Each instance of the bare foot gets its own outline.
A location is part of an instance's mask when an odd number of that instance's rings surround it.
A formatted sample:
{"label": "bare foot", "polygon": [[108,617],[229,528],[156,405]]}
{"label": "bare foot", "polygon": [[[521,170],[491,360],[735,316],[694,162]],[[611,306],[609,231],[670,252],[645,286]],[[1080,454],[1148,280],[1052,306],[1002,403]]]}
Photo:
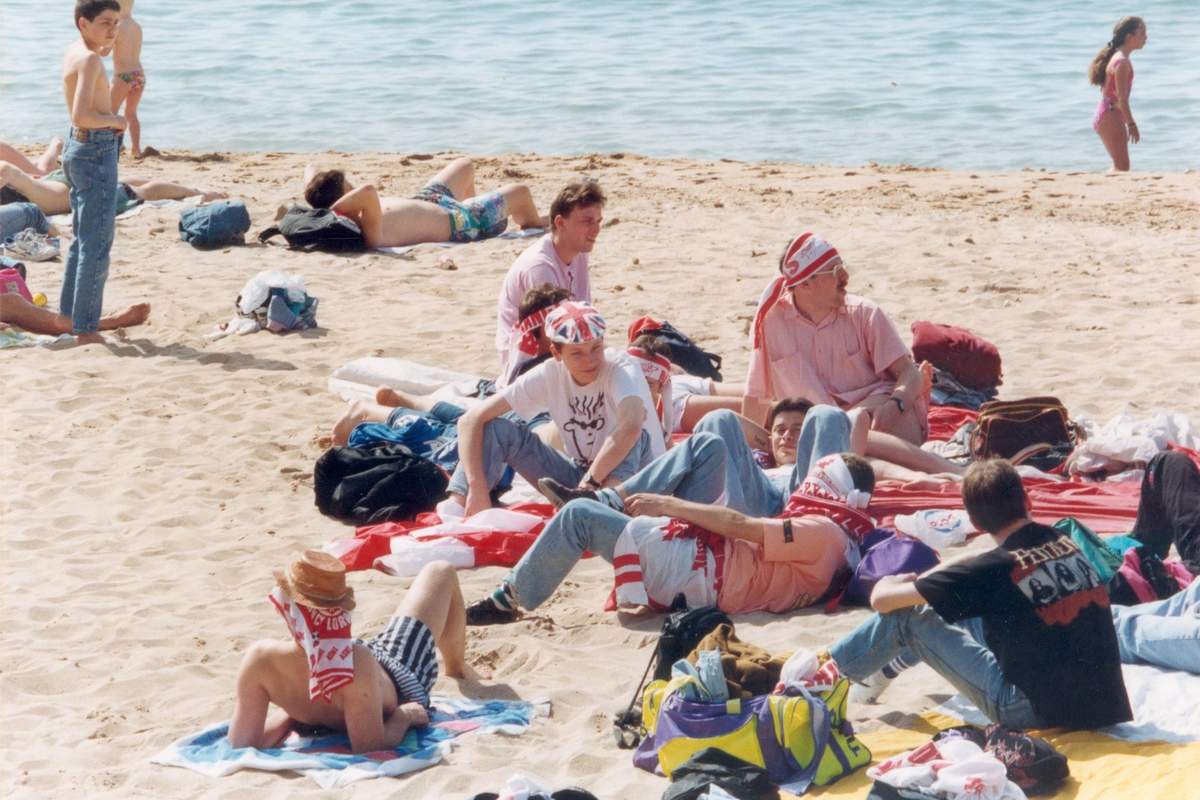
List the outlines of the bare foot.
{"label": "bare foot", "polygon": [[107,330],[136,326],[142,324],[148,319],[151,308],[149,303],[140,303],[131,306],[120,312],[105,316],[101,321],[101,330]]}
{"label": "bare foot", "polygon": [[77,334],[75,337],[77,345],[105,344],[107,339],[100,333],[89,333],[87,334]]}
{"label": "bare foot", "polygon": [[452,671],[447,667],[447,676],[453,678],[479,682],[489,680],[493,677],[491,670],[485,667],[477,668],[468,663],[464,662],[461,666]]}
{"label": "bare foot", "polygon": [[412,398],[396,389],[386,386],[382,386],[376,389],[375,398],[375,402],[381,405],[392,407],[401,407],[410,408],[414,407]]}
{"label": "bare foot", "polygon": [[353,429],[367,417],[367,410],[362,401],[353,401],[349,406],[345,414],[335,424],[332,433],[332,445],[337,446],[345,446]]}
{"label": "bare foot", "polygon": [[63,150],[64,142],[61,137],[56,136],[52,138],[46,150],[36,163],[39,169],[43,175],[53,171],[56,167],[59,159]]}
{"label": "bare foot", "polygon": [[220,199],[227,199],[229,194],[219,191],[202,192],[202,202],[209,202]]}
{"label": "bare foot", "polygon": [[635,619],[640,619],[652,616],[658,613],[648,605],[634,604],[617,606],[618,615]]}

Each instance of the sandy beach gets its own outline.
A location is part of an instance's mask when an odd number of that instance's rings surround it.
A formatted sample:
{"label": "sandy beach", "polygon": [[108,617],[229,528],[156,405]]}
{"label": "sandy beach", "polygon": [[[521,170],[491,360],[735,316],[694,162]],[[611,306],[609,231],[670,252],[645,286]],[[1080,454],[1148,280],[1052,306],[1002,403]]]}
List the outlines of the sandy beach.
{"label": "sandy beach", "polygon": [[[147,762],[173,739],[230,715],[237,664],[249,642],[287,633],[267,601],[271,570],[299,550],[352,534],[352,529],[317,514],[310,472],[343,405],[325,386],[334,368],[361,356],[399,357],[491,378],[499,367],[493,345],[497,291],[509,263],[529,242],[497,240],[447,250],[423,246],[410,256],[303,254],[257,245],[202,252],[178,241],[176,208],[150,208],[119,222],[104,307],[152,301],[152,321],[102,346],[60,351],[32,348],[0,353],[5,400],[3,461],[10,483],[0,502],[3,589],[0,664],[0,725],[18,734],[0,744],[5,797],[327,797],[306,777],[248,772],[217,780]],[[850,272],[850,289],[881,304],[902,329],[921,319],[967,326],[997,344],[1004,359],[1003,398],[1053,393],[1075,414],[1103,422],[1127,406],[1138,415],[1165,408],[1200,422],[1196,375],[1200,345],[1200,175],[1189,173],[956,172],[899,166],[826,167],[791,164],[647,159],[629,153],[568,157],[519,156],[476,159],[479,188],[517,181],[528,183],[543,211],[561,184],[584,173],[600,180],[610,199],[592,263],[593,298],[615,332],[643,313],[667,319],[724,359],[727,380],[743,379],[748,361],[747,331],[757,299],[789,237],[808,227],[821,232],[840,249]],[[556,787],[577,783],[605,798],[658,797],[667,782],[634,768],[609,736],[610,716],[636,686],[661,621],[620,619],[601,611],[612,570],[598,559],[582,565],[549,603],[516,625],[470,630],[469,659],[495,672],[482,695],[552,700],[554,715],[519,738],[464,737],[448,762],[411,777],[357,783],[355,797],[463,797],[499,787],[518,768]],[[172,154],[122,166],[122,176],[163,178],[223,191],[248,202],[255,233],[271,224],[280,205],[300,196],[302,167],[313,158],[343,167],[387,194],[410,194],[457,152],[429,154]],[[262,333],[212,342],[204,336],[230,315],[243,282],[263,268],[298,272],[320,302],[317,330],[283,336]],[[756,616],[737,619],[739,636],[774,651],[825,646],[858,623],[865,611]],[[924,667],[905,675],[878,706],[850,710],[860,728],[900,724],[950,695],[949,686]],[[409,581],[369,571],[350,576],[359,599],[354,632],[372,635],[392,612]],[[58,297],[62,263],[30,264],[30,290]],[[469,602],[494,586],[502,569],[459,573]],[[439,692],[477,691],[442,677]],[[438,268],[448,252],[458,269]]]}

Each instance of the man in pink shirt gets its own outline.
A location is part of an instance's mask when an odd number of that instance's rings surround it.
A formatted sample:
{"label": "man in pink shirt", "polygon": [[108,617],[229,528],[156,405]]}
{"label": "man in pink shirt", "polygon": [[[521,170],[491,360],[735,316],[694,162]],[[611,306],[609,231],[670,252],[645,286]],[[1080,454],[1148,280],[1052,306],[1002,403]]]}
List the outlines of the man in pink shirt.
{"label": "man in pink shirt", "polygon": [[507,273],[499,295],[496,344],[500,356],[502,376],[506,370],[511,332],[517,321],[520,302],[531,288],[546,283],[569,290],[574,301],[591,303],[588,257],[600,232],[605,196],[597,182],[588,180],[571,183],[562,189],[551,205],[549,217],[552,231],[527,248],[514,262]]}
{"label": "man in pink shirt", "polygon": [[849,275],[836,249],[807,231],[791,241],[780,262],[781,276],[773,281],[761,297],[752,332],[752,353],[743,412],[748,418],[761,422],[774,399],[799,396],[817,404],[828,404],[847,410],[858,406],[872,413],[871,429],[891,433],[918,445],[926,439],[928,406],[922,387],[923,377],[893,323],[877,305],[859,296],[846,294]]}

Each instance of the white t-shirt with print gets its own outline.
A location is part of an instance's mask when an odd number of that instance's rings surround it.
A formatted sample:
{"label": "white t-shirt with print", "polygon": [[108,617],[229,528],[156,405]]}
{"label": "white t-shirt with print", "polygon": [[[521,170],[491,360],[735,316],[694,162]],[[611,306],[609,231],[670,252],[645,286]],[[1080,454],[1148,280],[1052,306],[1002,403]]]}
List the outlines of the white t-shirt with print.
{"label": "white t-shirt with print", "polygon": [[606,353],[605,367],[597,378],[586,386],[578,386],[561,360],[551,359],[532,369],[499,393],[519,416],[529,419],[547,410],[560,432],[567,456],[583,465],[590,465],[616,426],[618,404],[627,397],[635,396],[642,400],[646,413],[643,428],[649,436],[652,455],[656,457],[665,452],[664,436],[651,400],[646,382],[639,367],[625,356]]}

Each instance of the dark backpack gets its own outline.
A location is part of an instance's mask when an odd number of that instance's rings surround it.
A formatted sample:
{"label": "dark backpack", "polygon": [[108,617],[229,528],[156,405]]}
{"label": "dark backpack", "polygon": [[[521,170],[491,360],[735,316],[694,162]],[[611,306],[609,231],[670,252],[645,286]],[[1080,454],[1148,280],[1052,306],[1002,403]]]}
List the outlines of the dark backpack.
{"label": "dark backpack", "polygon": [[448,479],[445,473],[431,461],[411,454],[404,446],[391,443],[383,443],[365,448],[333,447],[318,459],[314,468],[314,486],[315,502],[321,513],[339,520],[356,524],[368,524],[394,520],[410,519],[418,513],[432,510],[445,495]]}
{"label": "dark backpack", "polygon": [[671,607],[671,612],[663,624],[659,639],[640,682],[627,708],[614,717],[614,733],[618,746],[623,749],[633,749],[645,734],[641,718],[641,708],[635,708],[652,667],[655,681],[670,678],[672,666],[680,659],[687,657],[701,640],[721,624],[728,624],[732,631],[733,625],[732,620],[715,606],[687,609],[683,593],[675,597]]}
{"label": "dark backpack", "polygon": [[660,322],[645,315],[631,324],[628,337],[631,342],[639,335],[648,335],[658,340],[667,346],[670,352],[668,360],[690,374],[720,382],[723,380],[720,370],[722,363],[721,356],[702,350],[687,336],[665,321]]}
{"label": "dark backpack", "polygon": [[282,235],[286,240],[290,249],[305,251],[342,252],[362,251],[366,249],[365,240],[358,224],[327,209],[314,209],[294,204],[277,224],[259,233],[259,241],[264,243],[275,236]]}

